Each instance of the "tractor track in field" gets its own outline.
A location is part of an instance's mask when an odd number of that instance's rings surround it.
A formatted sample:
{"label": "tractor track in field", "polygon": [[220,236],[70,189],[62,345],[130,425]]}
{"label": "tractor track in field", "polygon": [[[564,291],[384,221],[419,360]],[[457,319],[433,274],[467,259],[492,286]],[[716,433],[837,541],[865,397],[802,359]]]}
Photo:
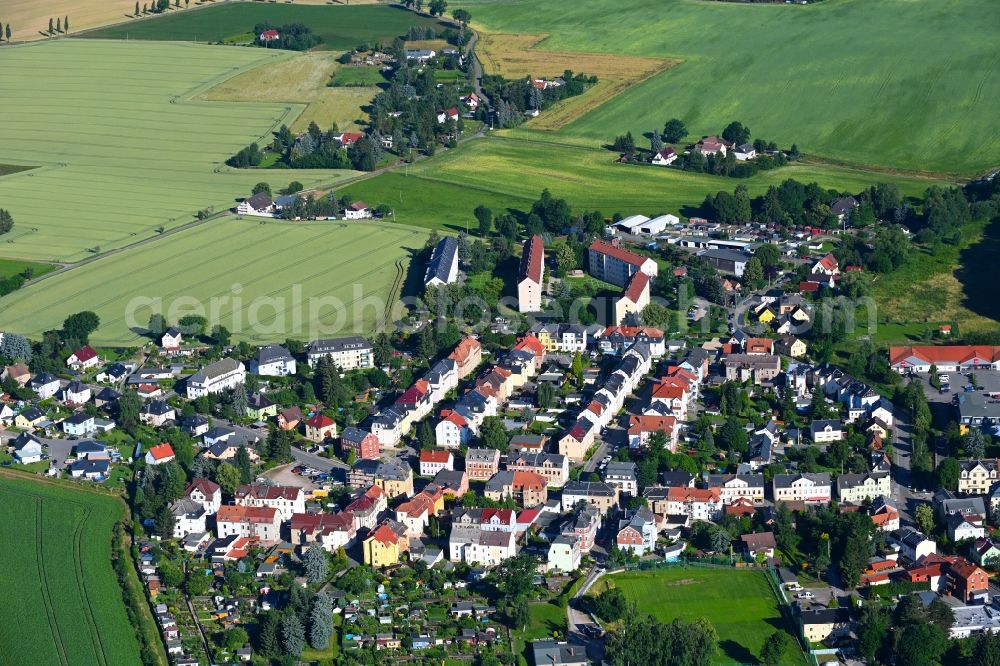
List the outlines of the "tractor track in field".
{"label": "tractor track in field", "polygon": [[54,613],[54,606],[48,584],[48,579],[45,573],[43,549],[41,536],[43,532],[43,505],[41,497],[33,494],[36,504],[36,561],[42,592],[43,602],[45,606],[47,618],[61,664],[69,666],[64,643]]}
{"label": "tractor track in field", "polygon": [[97,653],[99,660],[105,666],[109,666],[109,662],[101,634],[97,626],[93,608],[87,588],[86,581],[82,565],[82,551],[81,542],[83,526],[92,514],[92,509],[84,506],[85,512],[81,520],[77,521],[73,536],[74,573],[77,580],[77,590],[84,608],[87,624],[94,640],[94,645],[98,648]]}

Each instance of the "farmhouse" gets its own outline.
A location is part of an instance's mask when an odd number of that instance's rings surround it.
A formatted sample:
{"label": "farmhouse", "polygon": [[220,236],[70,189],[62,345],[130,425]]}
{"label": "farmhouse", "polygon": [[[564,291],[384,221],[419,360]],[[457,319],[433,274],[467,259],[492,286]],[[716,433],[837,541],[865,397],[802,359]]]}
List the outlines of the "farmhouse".
{"label": "farmhouse", "polygon": [[596,239],[589,248],[589,272],[592,276],[624,288],[635,273],[642,271],[650,277],[656,277],[658,270],[656,262],[652,258],[645,257]]}
{"label": "farmhouse", "polygon": [[518,277],[518,312],[537,312],[541,310],[541,298],[544,276],[544,243],[540,236],[534,235],[524,243]]}
{"label": "farmhouse", "polygon": [[321,358],[328,357],[342,371],[358,369],[365,369],[374,367],[373,347],[369,341],[362,337],[355,336],[346,338],[317,340],[310,343],[307,348],[307,357],[310,368],[315,368]]}
{"label": "farmhouse", "polygon": [[753,145],[749,143],[745,143],[735,148],[733,152],[737,161],[746,161],[754,159],[757,155],[757,152]]}
{"label": "farmhouse", "polygon": [[231,389],[237,385],[245,383],[246,373],[243,363],[230,358],[224,358],[201,369],[187,380],[187,397],[192,400],[206,395],[218,393],[224,390]]}
{"label": "farmhouse", "polygon": [[424,287],[445,285],[454,283],[458,278],[458,241],[453,237],[449,236],[442,239],[433,250],[424,275]]}
{"label": "farmhouse", "polygon": [[727,152],[727,147],[726,142],[720,139],[716,136],[708,136],[699,141],[695,146],[694,152],[704,155],[720,155],[724,157]]}
{"label": "farmhouse", "polygon": [[237,213],[244,215],[270,216],[274,213],[275,207],[274,203],[270,195],[265,192],[259,192],[241,202],[237,205]]}
{"label": "farmhouse", "polygon": [[363,201],[357,201],[349,205],[346,209],[344,215],[345,219],[367,219],[372,217],[372,212]]}
{"label": "farmhouse", "polygon": [[665,147],[654,155],[651,160],[651,164],[659,166],[668,166],[677,160],[678,156],[672,147]]}

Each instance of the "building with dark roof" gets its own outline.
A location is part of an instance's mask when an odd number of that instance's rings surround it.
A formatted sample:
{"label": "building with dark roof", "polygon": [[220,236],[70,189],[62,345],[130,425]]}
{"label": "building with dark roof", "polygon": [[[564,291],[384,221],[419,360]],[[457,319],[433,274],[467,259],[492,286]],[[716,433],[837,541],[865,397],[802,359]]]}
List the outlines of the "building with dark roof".
{"label": "building with dark roof", "polygon": [[543,284],[544,268],[544,243],[540,236],[534,235],[525,242],[518,274],[518,312],[537,312],[541,310],[541,296]]}
{"label": "building with dark roof", "polygon": [[424,287],[439,286],[454,283],[458,277],[458,243],[454,237],[449,236],[442,239],[433,250],[425,272],[424,281]]}

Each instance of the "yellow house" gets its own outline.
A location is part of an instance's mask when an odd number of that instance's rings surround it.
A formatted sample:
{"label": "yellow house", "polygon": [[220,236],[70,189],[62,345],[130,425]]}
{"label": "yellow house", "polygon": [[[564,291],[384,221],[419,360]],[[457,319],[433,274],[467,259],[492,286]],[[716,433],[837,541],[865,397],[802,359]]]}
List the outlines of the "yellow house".
{"label": "yellow house", "polygon": [[29,407],[16,416],[13,423],[16,427],[24,429],[33,428],[46,419],[45,413],[34,407]]}
{"label": "yellow house", "polygon": [[380,467],[380,472],[386,472],[383,474],[377,475],[373,484],[382,489],[389,498],[394,498],[402,496],[411,497],[414,493],[413,477],[412,468],[408,467],[404,468],[398,465],[390,469],[385,466]]}
{"label": "yellow house", "polygon": [[757,314],[759,322],[765,324],[769,323],[775,319],[777,315],[768,307],[766,307]]}
{"label": "yellow house", "polygon": [[363,543],[363,555],[364,563],[376,568],[388,567],[400,562],[401,555],[408,550],[408,541],[405,535],[406,527],[394,521],[384,521]]}

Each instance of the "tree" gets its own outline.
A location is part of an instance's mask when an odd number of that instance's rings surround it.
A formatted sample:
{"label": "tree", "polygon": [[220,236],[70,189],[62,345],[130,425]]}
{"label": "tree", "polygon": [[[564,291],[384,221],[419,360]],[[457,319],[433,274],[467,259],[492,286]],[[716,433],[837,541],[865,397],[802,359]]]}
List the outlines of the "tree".
{"label": "tree", "polygon": [[249,409],[249,402],[245,384],[237,384],[232,390],[231,397],[231,401],[234,412],[238,418],[243,418],[247,416]]}
{"label": "tree", "polygon": [[154,526],[153,528],[154,534],[162,538],[172,538],[174,529],[175,518],[168,504],[165,502],[161,504],[154,518]]}
{"label": "tree", "polygon": [[6,26],[5,31],[6,39],[9,43],[11,40],[12,32],[10,23],[9,22]]}
{"label": "tree", "polygon": [[[14,228],[14,219],[9,212],[2,208],[0,208],[0,234],[4,234]],[[10,42],[10,25],[8,22],[7,27],[7,41]]]}
{"label": "tree", "polygon": [[117,425],[129,434],[134,435],[140,423],[140,411],[143,403],[137,393],[133,390],[125,390],[117,402]]}
{"label": "tree", "polygon": [[264,193],[271,197],[272,193],[271,188],[268,182],[259,182],[255,184],[251,191],[253,195],[260,193]]}
{"label": "tree", "polygon": [[61,17],[57,17],[56,22],[56,32],[62,32],[62,26]]}
{"label": "tree", "polygon": [[311,584],[318,584],[326,581],[329,576],[329,560],[325,551],[319,546],[314,544],[307,552],[303,560],[306,579]]}
{"label": "tree", "polygon": [[1000,666],[1000,636],[987,632],[978,636],[973,651],[971,664],[975,664],[978,666]]}
{"label": "tree", "polygon": [[775,666],[779,664],[787,652],[794,647],[792,638],[787,632],[778,630],[772,633],[765,642],[762,648],[761,655],[761,661],[767,666]]}
{"label": "tree", "polygon": [[207,330],[208,322],[204,316],[191,314],[179,318],[178,325],[183,334],[197,336],[204,336]]}
{"label": "tree", "polygon": [[290,612],[285,614],[281,621],[281,644],[283,652],[288,655],[294,657],[301,655],[305,645],[305,638],[304,631],[301,620],[293,613]]}
{"label": "tree", "polygon": [[460,22],[464,26],[468,26],[471,20],[471,13],[464,9],[457,9],[452,11],[452,16],[455,20]]}
{"label": "tree", "polygon": [[931,624],[911,624],[904,629],[899,636],[896,648],[896,666],[934,666],[938,664],[948,645],[948,637],[946,632],[938,626]]}
{"label": "tree", "polygon": [[781,265],[781,254],[779,248],[775,245],[771,243],[765,243],[756,249],[753,256],[760,261],[766,277],[774,277],[778,269]]}
{"label": "tree", "polygon": [[504,451],[508,448],[508,434],[503,422],[503,418],[499,416],[486,416],[480,428],[480,437],[484,446],[488,448]]}
{"label": "tree", "polygon": [[319,650],[325,650],[329,644],[329,639],[333,629],[332,617],[333,613],[333,604],[332,599],[326,592],[316,595],[310,615],[310,633],[309,642],[312,647]]}
{"label": "tree", "polygon": [[69,22],[68,15],[64,17],[63,25],[63,29],[66,34],[70,33],[69,32]]}
{"label": "tree", "polygon": [[424,419],[418,427],[417,434],[421,449],[428,450],[433,449],[436,443],[436,434],[433,427],[430,423],[430,419]]}
{"label": "tree", "polygon": [[655,130],[651,133],[650,144],[651,151],[654,156],[660,152],[663,148],[663,141],[658,131]]}
{"label": "tree", "polygon": [[730,546],[731,542],[731,537],[727,530],[716,525],[710,532],[709,537],[712,550],[719,552],[727,551]]}
{"label": "tree", "polygon": [[290,182],[288,186],[282,190],[282,193],[288,195],[296,194],[304,189],[303,184],[299,181],[295,180]]}
{"label": "tree", "polygon": [[0,341],[0,355],[1,355],[15,362],[29,362],[32,358],[32,349],[30,341],[25,337],[21,335],[13,333],[5,333]]}
{"label": "tree", "polygon": [[225,644],[228,650],[232,652],[246,645],[249,640],[246,630],[239,626],[235,626],[227,629],[224,633]]}
{"label": "tree", "polygon": [[760,289],[765,283],[763,269],[760,260],[755,256],[749,259],[745,265],[743,276],[744,281],[752,290]]}
{"label": "tree", "polygon": [[239,473],[239,479],[240,483],[247,484],[252,483],[254,479],[254,472],[251,460],[246,446],[239,446],[236,455],[234,459],[236,468]]}
{"label": "tree", "polygon": [[914,518],[919,529],[926,535],[932,534],[935,523],[934,512],[932,508],[929,504],[921,504],[916,507]]}
{"label": "tree", "polygon": [[536,391],[536,400],[537,406],[541,409],[548,409],[552,405],[554,398],[555,390],[551,383],[547,382],[540,382]]}
{"label": "tree", "polygon": [[687,136],[688,132],[685,124],[681,119],[673,118],[666,122],[663,132],[663,140],[669,143],[677,143]]}
{"label": "tree", "polygon": [[232,336],[228,329],[220,324],[221,325],[215,325],[212,330],[212,338],[215,344],[220,347],[226,347],[230,345]]}
{"label": "tree", "polygon": [[737,145],[745,143],[749,140],[751,134],[749,129],[737,121],[732,122],[723,130],[722,137],[727,142]]}
{"label": "tree", "polygon": [[936,471],[937,481],[939,487],[949,490],[954,491],[958,489],[958,483],[961,472],[960,466],[957,460],[949,457],[941,461]]}
{"label": "tree", "polygon": [[433,16],[443,16],[448,4],[445,0],[431,0],[428,4],[428,11]]}
{"label": "tree", "polygon": [[490,231],[493,219],[493,215],[492,210],[483,205],[480,205],[475,208],[474,213],[479,225],[479,230],[480,236],[484,237],[488,235]]}
{"label": "tree", "polygon": [[981,460],[985,454],[986,442],[982,430],[977,427],[972,427],[964,438],[963,442],[965,449],[966,455],[970,458],[977,460]]}
{"label": "tree", "polygon": [[240,484],[241,481],[239,471],[232,465],[226,462],[222,462],[217,468],[215,474],[215,481],[225,493],[232,495]]}
{"label": "tree", "polygon": [[54,34],[54,23],[52,18],[49,18],[48,27],[48,34],[50,35]]}
{"label": "tree", "polygon": [[64,320],[62,329],[63,333],[66,338],[75,340],[82,344],[86,344],[90,334],[98,328],[100,324],[100,319],[97,314],[91,311],[83,311],[78,313],[70,315]]}
{"label": "tree", "polygon": [[140,5],[138,1],[135,3],[134,16],[137,17],[140,15]]}
{"label": "tree", "polygon": [[628,610],[628,602],[622,590],[615,588],[608,588],[596,597],[594,601],[594,611],[598,616],[606,621],[611,622],[617,621],[625,616]]}

